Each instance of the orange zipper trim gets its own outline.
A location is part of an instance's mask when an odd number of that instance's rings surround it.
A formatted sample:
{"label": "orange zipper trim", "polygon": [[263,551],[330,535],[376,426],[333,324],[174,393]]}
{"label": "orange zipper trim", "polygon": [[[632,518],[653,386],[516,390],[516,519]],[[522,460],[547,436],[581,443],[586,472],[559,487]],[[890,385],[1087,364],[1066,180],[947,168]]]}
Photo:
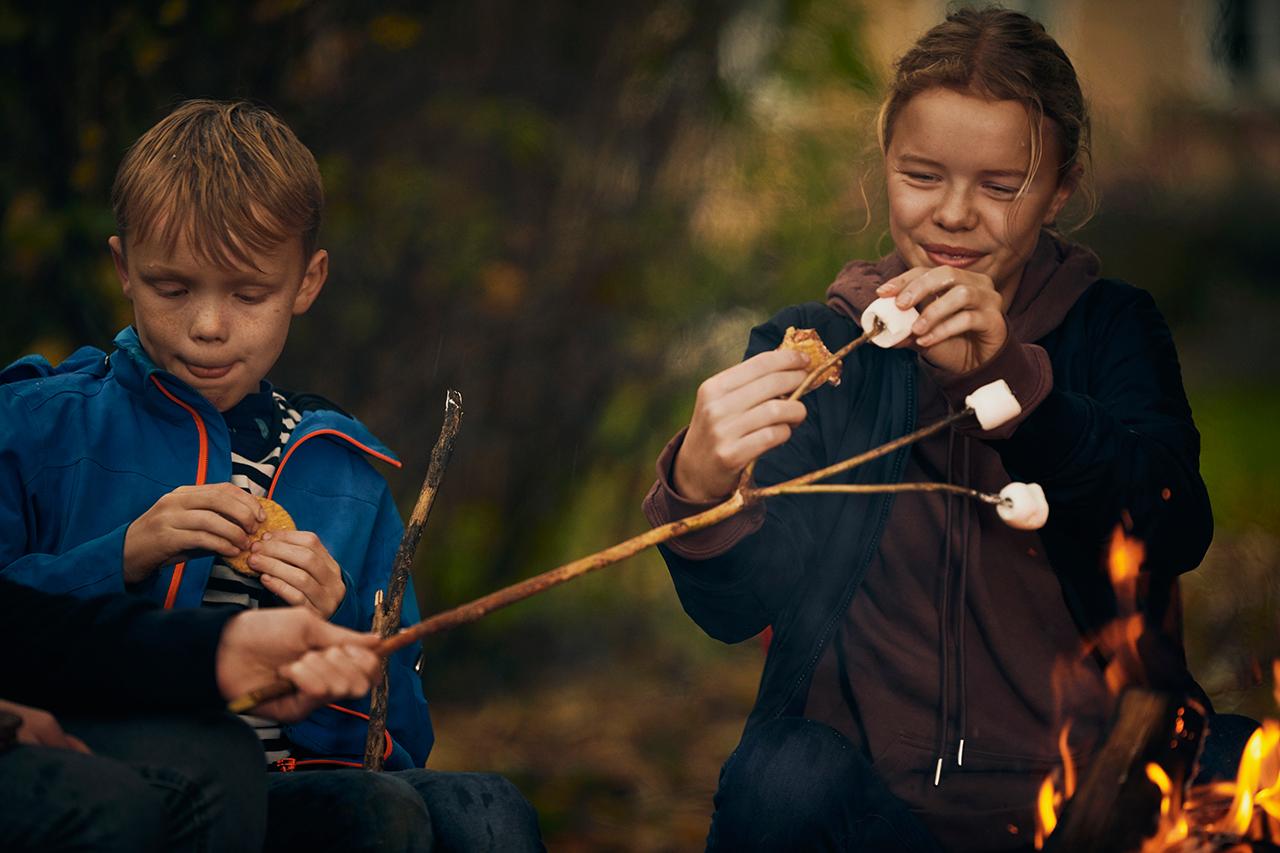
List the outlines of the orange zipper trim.
{"label": "orange zipper trim", "polygon": [[337,429],[327,428],[309,433],[292,446],[283,457],[278,465],[266,497],[271,499],[285,465],[294,452],[302,445],[314,437],[324,435],[333,435],[355,446],[364,452],[397,468],[402,467],[402,463],[369,447]]}
{"label": "orange zipper trim", "polygon": [[[369,715],[329,702],[328,707],[334,710],[367,720],[370,719]],[[384,729],[384,736],[386,743],[386,748],[383,755],[383,759],[390,757],[393,747],[393,742],[390,733]]]}
{"label": "orange zipper trim", "polygon": [[[186,411],[192,418],[196,426],[198,437],[198,459],[195,485],[205,485],[207,473],[208,451],[208,437],[206,427],[196,411],[165,388],[156,376],[149,377],[163,395]],[[167,610],[173,607],[186,565],[186,560],[175,565],[173,575],[162,606]]]}

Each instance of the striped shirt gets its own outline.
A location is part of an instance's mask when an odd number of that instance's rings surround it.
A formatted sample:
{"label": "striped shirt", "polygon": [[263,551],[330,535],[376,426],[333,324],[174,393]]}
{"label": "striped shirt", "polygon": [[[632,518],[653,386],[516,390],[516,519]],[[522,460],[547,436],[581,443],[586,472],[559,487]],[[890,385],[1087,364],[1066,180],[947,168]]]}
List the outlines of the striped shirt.
{"label": "striped shirt", "polygon": [[[251,394],[223,415],[229,431],[231,451],[231,482],[254,496],[265,497],[270,487],[281,457],[282,450],[301,418],[300,412],[290,406],[283,395],[275,391]],[[202,601],[203,606],[251,609],[284,605],[279,598],[264,588],[257,577],[237,574],[221,557],[215,559]],[[268,765],[291,756],[290,746],[277,722],[250,715],[240,715],[262,739]]]}

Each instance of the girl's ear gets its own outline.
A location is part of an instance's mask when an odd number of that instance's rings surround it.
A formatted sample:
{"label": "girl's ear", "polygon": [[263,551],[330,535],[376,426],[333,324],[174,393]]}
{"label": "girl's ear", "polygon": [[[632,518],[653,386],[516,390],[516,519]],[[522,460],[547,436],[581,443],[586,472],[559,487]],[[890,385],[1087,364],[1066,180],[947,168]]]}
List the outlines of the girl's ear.
{"label": "girl's ear", "polygon": [[1083,175],[1083,165],[1077,162],[1060,181],[1055,191],[1050,204],[1046,211],[1042,224],[1051,225],[1056,221],[1058,216],[1078,187]]}

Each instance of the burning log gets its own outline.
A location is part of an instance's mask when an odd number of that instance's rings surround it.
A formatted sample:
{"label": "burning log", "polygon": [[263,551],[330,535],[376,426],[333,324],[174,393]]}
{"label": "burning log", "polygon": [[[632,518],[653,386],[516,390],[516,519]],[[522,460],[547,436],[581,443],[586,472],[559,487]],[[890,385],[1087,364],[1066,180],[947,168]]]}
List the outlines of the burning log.
{"label": "burning log", "polygon": [[[1163,801],[1162,786],[1147,773],[1148,765],[1156,765],[1180,807],[1181,793],[1191,776],[1204,739],[1206,719],[1204,709],[1190,699],[1143,688],[1129,688],[1121,696],[1115,722],[1101,751],[1096,755],[1075,796],[1069,800],[1043,848],[1048,853],[1089,850],[1099,853],[1121,853],[1143,849],[1143,842],[1157,831]],[[1041,814],[1042,822],[1052,825],[1053,817]]]}

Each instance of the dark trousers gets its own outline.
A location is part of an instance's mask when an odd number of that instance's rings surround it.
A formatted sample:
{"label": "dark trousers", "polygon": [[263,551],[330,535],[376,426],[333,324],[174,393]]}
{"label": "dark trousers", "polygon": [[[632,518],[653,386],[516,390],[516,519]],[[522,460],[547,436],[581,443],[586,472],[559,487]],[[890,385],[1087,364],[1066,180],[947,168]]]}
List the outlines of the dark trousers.
{"label": "dark trousers", "polygon": [[935,853],[941,848],[918,819],[882,783],[859,750],[838,732],[823,724],[801,718],[784,717],[762,724],[748,733],[722,769],[707,847],[708,851],[910,851],[914,853]]}
{"label": "dark trousers", "polygon": [[510,851],[514,853],[543,850],[535,810],[513,784],[495,774],[442,772],[420,769],[369,774],[356,768],[268,774],[268,825],[266,850],[274,851],[342,850],[346,853],[364,851],[389,853]]}
{"label": "dark trousers", "polygon": [[78,736],[94,750],[93,755],[43,747],[17,746],[0,754],[0,849],[7,851],[187,851],[260,850],[267,818],[261,743],[242,722],[226,714],[177,717],[151,717],[122,720],[60,720],[65,730]]}

